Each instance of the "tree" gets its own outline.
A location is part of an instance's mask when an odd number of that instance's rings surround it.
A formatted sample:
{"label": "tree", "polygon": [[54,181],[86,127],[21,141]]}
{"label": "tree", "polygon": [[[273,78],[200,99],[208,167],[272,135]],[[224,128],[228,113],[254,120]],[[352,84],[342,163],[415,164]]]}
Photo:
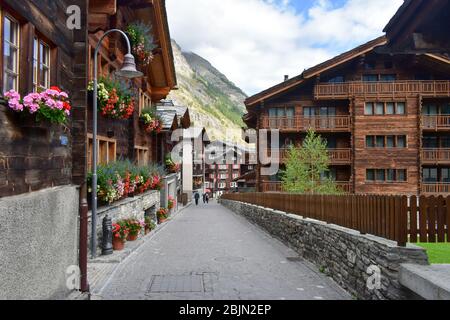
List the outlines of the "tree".
{"label": "tree", "polygon": [[334,181],[330,179],[324,179],[323,174],[329,172],[330,161],[327,149],[327,143],[310,128],[303,143],[302,147],[291,147],[288,153],[286,164],[286,168],[282,173],[282,182],[283,188],[286,192],[295,193],[330,194],[338,194],[340,193]]}

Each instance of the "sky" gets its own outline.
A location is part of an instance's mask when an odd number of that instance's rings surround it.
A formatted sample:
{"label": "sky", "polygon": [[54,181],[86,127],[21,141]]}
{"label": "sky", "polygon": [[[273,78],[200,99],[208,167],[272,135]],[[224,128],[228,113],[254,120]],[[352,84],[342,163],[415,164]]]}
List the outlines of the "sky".
{"label": "sky", "polygon": [[184,51],[191,51],[206,59],[246,93],[250,96],[268,88],[283,81],[285,75],[292,77],[299,75],[306,69],[382,35],[385,26],[404,0],[189,0],[166,0],[171,34]]}

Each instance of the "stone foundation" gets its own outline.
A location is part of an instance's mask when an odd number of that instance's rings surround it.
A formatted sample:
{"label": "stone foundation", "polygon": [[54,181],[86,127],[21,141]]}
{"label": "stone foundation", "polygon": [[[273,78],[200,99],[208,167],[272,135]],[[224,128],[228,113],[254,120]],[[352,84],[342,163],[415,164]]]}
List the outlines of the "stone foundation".
{"label": "stone foundation", "polygon": [[[103,219],[108,215],[112,220],[114,222],[121,220],[135,218],[133,219],[143,220],[147,215],[153,218],[156,223],[156,212],[160,207],[160,191],[149,191],[147,193],[130,198],[125,199],[106,207],[98,208],[97,222],[98,254],[101,254],[102,234],[102,227]],[[89,238],[90,240],[91,228],[91,212],[89,212]]]}
{"label": "stone foundation", "polygon": [[65,187],[52,188],[18,196],[0,198],[0,300],[35,299],[64,299],[72,292],[66,285],[66,271],[71,266],[78,266],[78,236],[79,192],[76,186],[63,186]]}
{"label": "stone foundation", "polygon": [[[398,247],[395,242],[370,235],[362,235],[356,231],[341,227],[265,208],[228,200],[220,200],[221,204],[265,229],[272,235],[285,243],[295,250],[298,254],[316,265],[320,271],[330,276],[342,287],[358,299],[375,300],[387,300],[420,299],[417,295],[404,287],[399,282],[399,272],[401,264],[408,263],[428,265],[428,258],[425,250],[416,246]],[[379,271],[381,272],[381,276],[377,277]]]}

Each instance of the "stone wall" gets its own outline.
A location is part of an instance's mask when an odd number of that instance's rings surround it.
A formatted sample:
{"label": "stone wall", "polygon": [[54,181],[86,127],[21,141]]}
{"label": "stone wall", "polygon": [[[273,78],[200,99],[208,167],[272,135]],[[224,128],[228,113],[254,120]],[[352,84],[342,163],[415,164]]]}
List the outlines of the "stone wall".
{"label": "stone wall", "polygon": [[[150,191],[148,192],[131,198],[127,198],[111,205],[98,209],[97,227],[98,247],[98,253],[101,253],[102,235],[102,226],[103,220],[107,215],[115,222],[119,220],[134,218],[140,220],[144,219],[146,212],[156,220],[156,212],[160,207],[160,191]],[[90,240],[91,228],[91,212],[89,212],[89,238]]]}
{"label": "stone wall", "polygon": [[[221,204],[233,211],[245,217],[252,222],[260,226],[295,250],[301,256],[313,263],[323,272],[331,277],[342,287],[358,299],[381,300],[420,299],[417,295],[400,285],[399,280],[399,272],[401,263],[428,264],[428,258],[424,249],[410,245],[406,247],[398,247],[395,242],[369,235],[362,235],[356,231],[293,215],[265,208],[228,200],[220,200]],[[377,281],[376,272],[381,270],[381,281]]]}
{"label": "stone wall", "polygon": [[42,190],[28,194],[0,199],[0,300],[7,299],[63,299],[71,292],[66,286],[66,271],[69,266],[78,265],[78,214],[79,192],[76,187],[68,186]]}

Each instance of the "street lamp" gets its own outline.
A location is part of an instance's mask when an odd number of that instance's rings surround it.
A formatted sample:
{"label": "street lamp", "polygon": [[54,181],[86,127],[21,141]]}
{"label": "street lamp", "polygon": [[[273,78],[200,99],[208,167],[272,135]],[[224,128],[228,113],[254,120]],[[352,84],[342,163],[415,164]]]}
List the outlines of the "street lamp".
{"label": "street lamp", "polygon": [[94,55],[94,68],[93,91],[93,145],[92,178],[92,226],[91,243],[92,257],[95,258],[97,254],[97,207],[98,203],[97,190],[97,162],[98,158],[97,131],[97,116],[98,112],[97,107],[98,87],[98,81],[97,77],[98,69],[98,54],[101,44],[105,37],[114,32],[120,33],[126,40],[128,52],[124,57],[124,61],[121,70],[116,72],[117,76],[130,79],[135,78],[142,77],[144,74],[136,69],[135,57],[131,53],[131,47],[130,40],[124,32],[118,29],[111,29],[104,34],[100,39],[96,47]]}

